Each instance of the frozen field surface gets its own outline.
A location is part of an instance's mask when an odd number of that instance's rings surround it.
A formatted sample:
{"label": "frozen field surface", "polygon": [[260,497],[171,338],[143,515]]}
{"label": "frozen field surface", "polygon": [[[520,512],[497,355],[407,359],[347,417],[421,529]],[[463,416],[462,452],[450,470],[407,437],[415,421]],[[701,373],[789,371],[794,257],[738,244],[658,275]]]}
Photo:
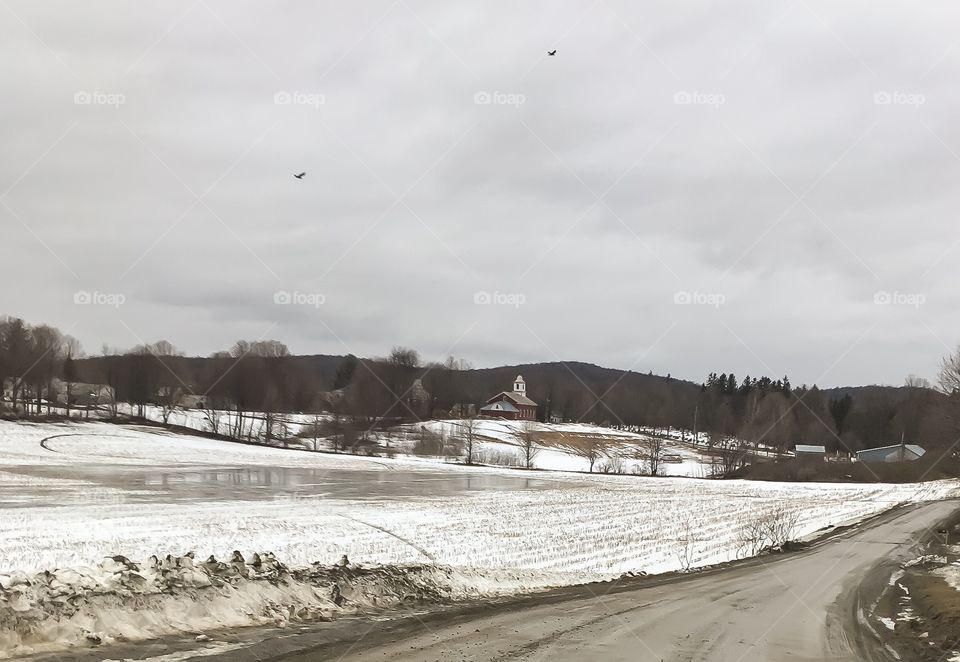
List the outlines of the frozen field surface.
{"label": "frozen field surface", "polygon": [[944,498],[958,493],[956,482],[896,485],[795,484],[597,475],[463,467],[399,457],[394,459],[328,455],[231,443],[172,433],[156,428],[97,423],[60,425],[0,422],[0,573],[16,569],[28,571],[94,564],[117,553],[136,559],[195,551],[198,558],[270,550],[286,564],[333,563],[346,553],[352,561],[366,563],[435,563],[492,570],[521,570],[530,574],[529,586],[587,581],[630,571],[656,572],[729,560],[744,553],[736,535],[741,525],[782,505],[798,515],[797,534],[808,535],[826,526],[852,522],[904,502]]}

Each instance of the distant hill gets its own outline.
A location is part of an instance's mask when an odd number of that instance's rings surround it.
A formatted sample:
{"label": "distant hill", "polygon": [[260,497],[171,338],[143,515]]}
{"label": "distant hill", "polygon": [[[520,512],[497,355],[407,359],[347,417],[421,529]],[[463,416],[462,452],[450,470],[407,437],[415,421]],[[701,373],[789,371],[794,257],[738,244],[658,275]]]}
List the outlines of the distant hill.
{"label": "distant hill", "polygon": [[[849,451],[899,442],[901,437],[933,447],[949,443],[955,429],[944,409],[945,396],[929,389],[868,385],[805,390],[768,380],[759,387],[712,380],[710,388],[687,380],[609,368],[578,361],[561,361],[454,370],[439,366],[419,366],[337,355],[251,357],[239,361],[226,355],[214,358],[105,356],[76,361],[80,381],[115,385],[121,399],[133,402],[150,401],[162,386],[182,387],[185,392],[205,394],[226,406],[252,410],[306,411],[339,407],[344,414],[371,422],[402,419],[412,420],[447,416],[467,405],[479,406],[496,393],[511,389],[515,376],[524,375],[528,396],[538,404],[537,417],[620,426],[643,426],[683,428],[734,436],[788,449],[796,443],[820,443],[832,450]],[[146,369],[152,374],[144,384]]]}
{"label": "distant hill", "polygon": [[885,397],[895,402],[901,402],[910,397],[911,389],[904,386],[870,385],[865,385],[861,386],[849,386],[828,388],[822,389],[822,392],[829,395],[831,399],[840,398],[848,395],[857,400],[867,398]]}

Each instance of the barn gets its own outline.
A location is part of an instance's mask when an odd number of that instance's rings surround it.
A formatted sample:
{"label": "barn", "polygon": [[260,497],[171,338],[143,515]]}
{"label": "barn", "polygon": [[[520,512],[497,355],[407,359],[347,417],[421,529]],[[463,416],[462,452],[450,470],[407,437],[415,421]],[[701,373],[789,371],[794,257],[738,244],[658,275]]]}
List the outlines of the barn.
{"label": "barn", "polygon": [[918,459],[925,454],[925,449],[917,445],[911,444],[898,444],[882,447],[862,450],[857,452],[857,460],[861,462],[872,463],[911,461]]}
{"label": "barn", "polygon": [[518,375],[513,384],[513,391],[503,391],[488,399],[483,407],[479,411],[479,415],[514,420],[536,420],[537,404],[526,396],[526,385],[522,376]]}
{"label": "barn", "polygon": [[807,462],[821,462],[825,461],[826,451],[825,446],[821,445],[809,445],[797,444],[794,450],[795,456],[798,461]]}

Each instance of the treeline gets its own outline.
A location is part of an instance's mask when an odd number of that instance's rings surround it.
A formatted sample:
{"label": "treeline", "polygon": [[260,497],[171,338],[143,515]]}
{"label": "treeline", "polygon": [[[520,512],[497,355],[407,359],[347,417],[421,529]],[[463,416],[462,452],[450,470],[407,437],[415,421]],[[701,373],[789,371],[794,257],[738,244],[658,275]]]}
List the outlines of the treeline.
{"label": "treeline", "polygon": [[766,376],[753,379],[748,375],[738,384],[735,374],[722,373],[718,375],[714,373],[710,373],[703,385],[702,389],[717,389],[724,393],[736,393],[745,394],[755,390],[764,392],[769,391],[781,392],[788,396],[791,392],[791,385],[787,376],[775,381]]}
{"label": "treeline", "polygon": [[0,384],[14,406],[25,410],[32,405],[38,412],[44,400],[44,394],[50,395],[53,388],[54,380],[59,379],[68,382],[76,379],[76,358],[83,354],[79,341],[53,327],[46,325],[32,326],[17,318],[0,318]]}
{"label": "treeline", "polygon": [[903,387],[872,386],[821,390],[816,385],[793,387],[788,376],[774,379],[766,376],[756,378],[746,377],[740,382],[733,373],[710,373],[701,387],[703,407],[701,429],[784,450],[795,444],[824,445],[828,451],[851,452],[865,448],[895,444],[903,440],[933,448],[949,446],[955,440],[957,430],[952,414],[956,398],[933,389],[928,382],[909,378]]}
{"label": "treeline", "polygon": [[[280,341],[240,341],[208,357],[187,357],[167,340],[123,350],[103,348],[98,356],[85,356],[77,340],[47,325],[32,326],[16,318],[0,319],[0,374],[7,407],[22,415],[49,412],[52,406],[116,409],[116,402],[160,406],[165,413],[180,405],[221,410],[244,412],[333,412],[338,423],[359,430],[428,418],[467,416],[497,392],[510,389],[517,374],[524,374],[529,396],[538,403],[539,420],[559,419],[621,427],[675,428],[708,433],[715,439],[732,437],[785,450],[797,443],[822,444],[832,451],[849,451],[906,441],[931,448],[950,447],[957,435],[953,404],[956,398],[918,379],[900,387],[864,387],[832,389],[792,385],[788,377],[737,377],[730,372],[710,373],[702,384],[655,375],[612,370],[576,361],[476,369],[457,357],[434,363],[424,362],[415,350],[398,346],[382,359],[323,355],[293,356]],[[960,376],[960,356],[955,365]]]}

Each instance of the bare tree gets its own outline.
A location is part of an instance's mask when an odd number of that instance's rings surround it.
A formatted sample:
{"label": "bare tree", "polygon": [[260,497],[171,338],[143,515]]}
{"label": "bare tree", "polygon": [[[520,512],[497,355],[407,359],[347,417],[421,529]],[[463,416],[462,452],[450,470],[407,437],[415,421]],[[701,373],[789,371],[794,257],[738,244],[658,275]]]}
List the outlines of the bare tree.
{"label": "bare tree", "polygon": [[599,469],[602,473],[621,475],[626,473],[626,467],[620,454],[616,453],[612,453],[608,455],[607,460],[600,464]]}
{"label": "bare tree", "polygon": [[534,460],[539,453],[540,449],[537,445],[538,437],[534,424],[530,421],[523,421],[517,429],[513,432],[513,436],[520,447],[523,455],[525,469],[532,469],[534,465]]}
{"label": "bare tree", "polygon": [[351,417],[346,417],[340,426],[339,442],[341,451],[346,452],[353,452],[358,440],[358,434],[356,422]]}
{"label": "bare tree", "polygon": [[946,396],[940,401],[939,414],[943,426],[950,436],[954,438],[960,428],[960,345],[956,350],[941,359],[939,372],[937,380],[937,389]]}
{"label": "bare tree", "polygon": [[95,393],[95,404],[98,408],[101,402],[105,402],[108,413],[110,419],[116,419],[118,412],[118,403],[115,388],[109,385],[97,385]]}
{"label": "bare tree", "polygon": [[738,556],[748,557],[758,555],[762,550],[766,541],[766,528],[762,517],[747,517],[739,521],[736,534],[736,538],[738,549]]}
{"label": "bare tree", "polygon": [[728,476],[746,466],[749,455],[749,444],[739,439],[731,437],[726,437],[721,439],[716,443],[713,456],[713,474],[719,476]]}
{"label": "bare tree", "polygon": [[905,379],[904,386],[909,389],[928,389],[932,388],[931,382],[927,379],[910,373]]}
{"label": "bare tree", "polygon": [[171,342],[164,340],[158,340],[157,342],[138,345],[131,349],[129,353],[134,354],[175,357],[183,356],[183,352],[179,351]]}
{"label": "bare tree", "polygon": [[645,455],[645,465],[650,476],[658,476],[661,467],[665,443],[662,437],[651,437]]}
{"label": "bare tree", "polygon": [[388,363],[396,367],[405,368],[416,368],[420,366],[420,358],[419,354],[416,350],[400,346],[394,346],[391,351],[390,355],[387,360]]}
{"label": "bare tree", "polygon": [[164,425],[168,425],[171,415],[179,406],[183,393],[183,389],[178,386],[171,386],[167,385],[161,387],[158,391],[158,403],[161,409],[161,417]]}
{"label": "bare tree", "polygon": [[419,429],[419,437],[413,448],[414,454],[428,456],[439,456],[444,454],[444,450],[446,443],[445,435],[441,427],[439,432],[434,432],[426,427],[425,425],[421,425]]}
{"label": "bare tree", "polygon": [[356,429],[354,424],[349,417],[343,415],[335,409],[331,417],[321,423],[322,429],[322,435],[330,439],[332,443],[333,452],[345,452],[351,449],[356,440]]}
{"label": "bare tree", "polygon": [[681,523],[676,542],[677,546],[675,554],[680,564],[680,570],[683,572],[689,572],[694,562],[694,529],[688,516]]}
{"label": "bare tree", "polygon": [[769,548],[778,548],[782,547],[794,539],[800,515],[798,510],[790,509],[782,504],[778,504],[768,510],[757,515],[740,521],[736,537],[740,551],[745,556],[754,556]]}
{"label": "bare tree", "polygon": [[443,362],[445,368],[452,371],[464,371],[473,369],[473,365],[468,360],[461,358],[457,358],[451,355]]}
{"label": "bare tree", "polygon": [[459,423],[460,429],[460,439],[466,454],[465,463],[471,466],[474,462],[475,448],[475,444],[477,440],[479,426],[477,419],[472,417],[464,419]]}
{"label": "bare tree", "polygon": [[38,325],[29,330],[28,354],[29,366],[24,374],[27,382],[32,386],[36,407],[36,415],[40,415],[44,391],[46,391],[47,407],[47,412],[50,413],[51,402],[54,398],[52,392],[52,383],[65,349],[63,334],[55,328],[47,325]]}
{"label": "bare tree", "polygon": [[14,411],[18,410],[18,401],[23,395],[26,389],[26,374],[30,366],[31,340],[31,328],[20,318],[6,318],[0,325],[0,376],[10,379],[11,387],[11,404]]}
{"label": "bare tree", "polygon": [[207,407],[202,410],[203,412],[204,418],[209,429],[213,434],[218,435],[220,434],[223,411],[212,406],[208,402]]}
{"label": "bare tree", "polygon": [[776,547],[780,547],[793,540],[796,533],[796,528],[799,521],[799,511],[788,509],[785,505],[779,504],[766,516],[766,527],[768,537],[772,546]]}
{"label": "bare tree", "polygon": [[602,452],[602,446],[600,440],[592,436],[590,436],[582,440],[579,440],[573,447],[574,452],[588,462],[590,474],[594,471],[595,464],[601,456]]}
{"label": "bare tree", "polygon": [[66,415],[69,419],[72,397],[72,390],[73,384],[78,380],[78,372],[74,360],[83,356],[82,346],[79,340],[72,336],[68,335],[63,335],[63,344],[62,351],[64,355],[63,360],[60,366],[60,372],[65,384]]}
{"label": "bare tree", "polygon": [[946,394],[953,394],[960,393],[960,346],[955,351],[942,359],[940,365],[940,371],[938,377],[938,386],[941,391]]}
{"label": "bare tree", "polygon": [[264,340],[252,341],[239,340],[230,348],[230,354],[235,358],[240,358],[246,356],[273,358],[288,357],[290,354],[288,347],[282,342],[274,340]]}
{"label": "bare tree", "polygon": [[315,413],[313,419],[309,425],[308,432],[312,437],[313,446],[312,451],[317,452],[319,448],[319,438],[322,433],[322,419],[319,413]]}

